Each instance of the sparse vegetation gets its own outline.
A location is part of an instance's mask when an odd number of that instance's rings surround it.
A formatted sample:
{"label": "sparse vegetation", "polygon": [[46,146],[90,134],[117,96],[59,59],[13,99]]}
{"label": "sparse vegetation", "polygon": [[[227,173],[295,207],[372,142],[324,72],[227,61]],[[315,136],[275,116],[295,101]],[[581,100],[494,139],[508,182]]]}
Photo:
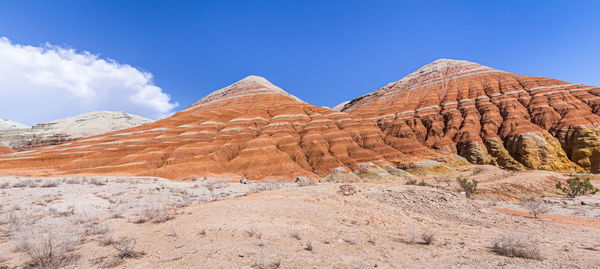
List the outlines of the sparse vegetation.
{"label": "sparse vegetation", "polygon": [[349,184],[343,184],[339,186],[338,193],[342,195],[347,196],[352,195],[356,193],[356,188],[353,186]]}
{"label": "sparse vegetation", "polygon": [[594,194],[599,190],[591,184],[589,178],[582,179],[578,177],[573,177],[566,180],[567,186],[563,186],[561,181],[556,183],[555,187],[565,193],[567,197],[572,198],[576,197],[590,194]]}
{"label": "sparse vegetation", "polygon": [[529,259],[540,260],[541,258],[538,246],[538,242],[530,239],[520,234],[514,233],[505,233],[500,236],[496,239],[493,242],[492,250],[496,253],[503,256]]}
{"label": "sparse vegetation", "polygon": [[297,240],[301,240],[301,237],[299,232],[293,232],[290,234],[290,238],[291,237]]}
{"label": "sparse vegetation", "polygon": [[312,251],[313,249],[312,243],[310,242],[308,242],[305,247],[304,250],[308,251]]}
{"label": "sparse vegetation", "polygon": [[258,239],[262,239],[262,233],[253,228],[245,231],[246,236],[251,237]]}
{"label": "sparse vegetation", "polygon": [[125,258],[135,258],[140,256],[143,255],[143,252],[136,251],[135,248],[136,242],[135,238],[129,237],[123,237],[113,243],[113,248],[117,250],[117,256],[122,259]]}
{"label": "sparse vegetation", "polygon": [[59,184],[59,182],[54,180],[47,180],[49,181],[45,181],[39,185],[41,186],[39,187],[44,188],[57,187]]}
{"label": "sparse vegetation", "polygon": [[275,269],[280,268],[281,264],[281,259],[277,258],[279,259],[272,260],[268,260],[264,259],[260,261],[255,262],[252,266],[252,268],[259,269]]}
{"label": "sparse vegetation", "polygon": [[80,235],[73,233],[69,233],[62,230],[51,230],[55,227],[40,227],[32,230],[32,227],[23,227],[16,237],[18,250],[25,252],[28,258],[27,264],[31,267],[44,268],[58,268],[66,265],[75,257],[70,253],[81,243],[82,239]]}
{"label": "sparse vegetation", "polygon": [[108,246],[114,243],[115,241],[110,233],[107,233],[103,235],[100,240],[100,244],[104,246]]}
{"label": "sparse vegetation", "polygon": [[356,245],[357,244],[356,240],[355,240],[351,238],[343,238],[343,241],[348,244],[352,245]]}
{"label": "sparse vegetation", "polygon": [[410,179],[404,184],[408,185],[425,186],[432,186],[432,185],[426,182],[422,179],[420,180],[422,181],[418,182],[414,179]]}
{"label": "sparse vegetation", "polygon": [[550,208],[544,202],[541,198],[533,196],[529,197],[526,197],[521,199],[521,206],[528,210],[534,217],[534,218],[538,218],[538,215],[548,212]]}
{"label": "sparse vegetation", "polygon": [[463,177],[458,177],[457,179],[458,185],[459,183],[460,190],[464,192],[467,198],[471,198],[473,195],[478,193],[477,187],[478,183],[478,181],[474,180],[469,181],[467,178]]}
{"label": "sparse vegetation", "polygon": [[297,183],[299,187],[301,187],[315,185],[315,182],[303,177],[297,177],[295,181],[295,183]]}
{"label": "sparse vegetation", "polygon": [[161,203],[155,204],[148,204],[144,210],[141,216],[140,216],[132,222],[139,224],[149,221],[153,223],[161,223],[165,222],[174,218],[173,214],[171,213],[169,209],[165,204]]}
{"label": "sparse vegetation", "polygon": [[423,241],[423,244],[428,245],[429,245],[433,242],[435,235],[436,234],[430,231],[424,231],[420,236]]}

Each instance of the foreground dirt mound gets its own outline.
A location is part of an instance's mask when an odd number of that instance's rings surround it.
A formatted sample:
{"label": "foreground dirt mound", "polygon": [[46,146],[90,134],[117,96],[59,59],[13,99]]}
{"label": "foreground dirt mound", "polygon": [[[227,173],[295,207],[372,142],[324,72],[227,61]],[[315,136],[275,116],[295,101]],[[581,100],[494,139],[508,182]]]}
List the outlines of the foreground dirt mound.
{"label": "foreground dirt mound", "polygon": [[420,151],[424,148],[441,149],[458,154],[477,164],[493,164],[504,168],[517,169],[527,168],[560,171],[578,171],[583,170],[600,173],[600,88],[565,82],[547,78],[518,75],[494,69],[471,62],[441,59],[425,66],[399,81],[393,82],[374,92],[355,99],[339,107],[340,111],[347,112],[379,127],[384,132],[386,144],[404,148],[403,152]]}
{"label": "foreground dirt mound", "polygon": [[406,161],[416,161],[431,157],[441,157],[439,153],[428,149],[416,155],[406,155],[398,148],[385,144],[383,132],[373,123],[366,123],[345,113],[307,104],[272,84],[263,78],[251,76],[209,95],[183,111],[163,120],[129,129],[88,138],[54,147],[48,147],[30,152],[23,152],[13,157],[0,159],[0,173],[33,175],[68,174],[110,174],[156,176],[170,178],[183,178],[195,175],[199,177],[210,176],[272,180],[295,180],[297,176],[316,179],[335,173],[350,175],[357,170],[370,177],[396,177],[389,173],[402,174],[395,168],[395,163]]}

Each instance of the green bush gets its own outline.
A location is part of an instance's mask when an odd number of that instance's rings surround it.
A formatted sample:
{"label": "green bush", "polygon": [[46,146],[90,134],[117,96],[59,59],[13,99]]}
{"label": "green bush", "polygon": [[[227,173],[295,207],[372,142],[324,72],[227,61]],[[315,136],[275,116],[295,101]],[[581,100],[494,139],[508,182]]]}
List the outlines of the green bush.
{"label": "green bush", "polygon": [[560,190],[561,190],[565,193],[567,197],[573,198],[577,196],[585,195],[590,194],[594,194],[599,190],[591,184],[589,179],[582,179],[578,177],[572,177],[574,178],[569,178],[566,182],[568,186],[563,186],[561,181],[556,183],[555,187]]}
{"label": "green bush", "polygon": [[461,190],[464,191],[467,198],[471,198],[473,195],[478,193],[477,189],[478,181],[474,180],[470,181],[467,178],[463,177],[458,177],[457,180]]}

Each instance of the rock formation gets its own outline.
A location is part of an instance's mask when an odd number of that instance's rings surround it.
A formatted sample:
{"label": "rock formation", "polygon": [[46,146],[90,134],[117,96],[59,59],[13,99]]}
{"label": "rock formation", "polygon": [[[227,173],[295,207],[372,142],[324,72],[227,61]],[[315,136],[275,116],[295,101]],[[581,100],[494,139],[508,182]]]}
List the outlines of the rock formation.
{"label": "rock formation", "polygon": [[13,149],[6,147],[2,145],[0,145],[0,155],[2,155],[15,152]]}
{"label": "rock formation", "polygon": [[437,149],[459,154],[471,162],[479,164],[491,164],[510,169],[521,169],[528,168],[561,171],[583,171],[600,172],[600,88],[540,77],[517,75],[466,61],[441,59],[427,65],[398,81],[390,83],[382,88],[346,103],[340,110],[362,119],[370,124],[376,124],[385,135],[386,144],[402,149],[403,153],[421,151],[427,148]]}
{"label": "rock formation", "polygon": [[2,129],[0,124],[0,143],[19,151],[27,150],[50,145],[58,145],[73,140],[132,127],[152,122],[151,120],[142,117],[121,112],[101,111],[96,111],[68,118],[38,124],[30,128],[24,125],[12,124],[14,127]]}
{"label": "rock formation", "polygon": [[24,124],[9,120],[4,119],[0,119],[0,131],[6,130],[17,129],[23,129],[30,128],[30,127]]}
{"label": "rock formation", "polygon": [[172,178],[220,177],[235,180],[245,177],[251,180],[293,180],[299,177],[329,181],[386,180],[411,176],[404,171],[414,174],[445,174],[466,163],[493,164],[504,168],[517,170],[529,168],[571,172],[582,171],[600,172],[600,88],[548,79],[513,74],[466,61],[438,60],[405,77],[378,90],[335,107],[341,111],[307,104],[260,77],[251,76],[209,95],[182,111],[168,118],[140,126],[68,142],[64,144],[0,156],[0,174],[23,175],[85,174],[154,176]]}
{"label": "rock formation", "polygon": [[244,177],[253,180],[293,180],[299,177],[317,179],[333,174],[351,175],[354,171],[373,176],[385,177],[402,175],[402,171],[395,169],[397,163],[424,160],[430,157],[442,157],[432,150],[419,156],[410,156],[385,143],[384,133],[372,122],[364,122],[345,113],[305,103],[260,77],[250,76],[230,86],[212,93],[186,109],[168,118],[145,125],[70,142],[59,146],[41,148],[30,152],[20,152],[9,158],[0,158],[0,171],[12,168],[11,173],[42,173],[147,175],[171,178],[184,178],[192,175],[237,179]]}

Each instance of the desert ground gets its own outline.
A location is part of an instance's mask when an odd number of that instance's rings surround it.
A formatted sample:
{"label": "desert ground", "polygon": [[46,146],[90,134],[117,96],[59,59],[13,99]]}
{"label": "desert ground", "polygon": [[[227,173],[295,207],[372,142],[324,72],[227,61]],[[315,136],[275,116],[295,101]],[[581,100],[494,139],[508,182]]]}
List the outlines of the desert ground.
{"label": "desert ground", "polygon": [[[152,178],[112,177],[0,178],[0,268],[360,268],[600,268],[600,194],[568,199],[553,187],[557,180],[566,179],[568,175],[544,171],[508,172],[492,166],[472,166],[445,176],[414,177],[425,186],[406,185],[406,181],[338,183],[318,182],[281,183],[273,182],[251,182],[247,184],[205,178],[186,182]],[[519,202],[520,196],[539,196],[548,210],[535,219]],[[455,178],[459,176],[480,181],[478,194],[470,199],[459,193]],[[506,257],[494,247],[508,242],[517,244],[528,252],[530,258]]]}

